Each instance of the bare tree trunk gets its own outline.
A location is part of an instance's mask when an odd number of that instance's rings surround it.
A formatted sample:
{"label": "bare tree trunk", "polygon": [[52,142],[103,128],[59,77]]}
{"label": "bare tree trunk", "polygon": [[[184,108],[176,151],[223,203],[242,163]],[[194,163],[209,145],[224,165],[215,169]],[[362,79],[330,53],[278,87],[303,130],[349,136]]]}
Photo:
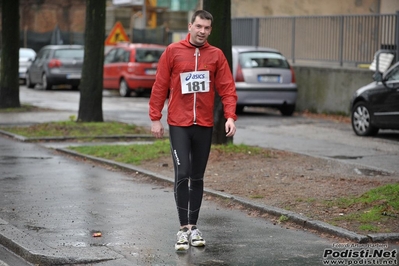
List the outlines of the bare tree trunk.
{"label": "bare tree trunk", "polygon": [[12,108],[20,107],[19,92],[19,75],[18,71],[19,65],[19,41],[20,37],[19,35],[20,31],[19,26],[19,0],[1,0],[2,20],[2,40],[3,40],[1,52],[0,91],[0,108]]}
{"label": "bare tree trunk", "polygon": [[103,122],[102,100],[103,86],[103,72],[104,50],[105,24],[105,8],[106,0],[86,0],[86,17],[85,40],[85,49],[84,62],[82,72],[82,77],[80,85],[80,102],[78,116],[78,121],[85,122]]}
{"label": "bare tree trunk", "polygon": [[[231,70],[232,68],[232,55],[231,48],[232,44],[231,35],[231,0],[203,0],[203,9],[208,11],[214,16],[214,20],[212,26],[212,33],[208,38],[209,43],[221,49],[224,53],[229,63]],[[213,144],[226,144],[232,142],[234,138],[227,138],[225,131],[225,121],[223,110],[223,105],[218,94],[215,99],[214,121],[215,121],[213,132],[212,141]]]}

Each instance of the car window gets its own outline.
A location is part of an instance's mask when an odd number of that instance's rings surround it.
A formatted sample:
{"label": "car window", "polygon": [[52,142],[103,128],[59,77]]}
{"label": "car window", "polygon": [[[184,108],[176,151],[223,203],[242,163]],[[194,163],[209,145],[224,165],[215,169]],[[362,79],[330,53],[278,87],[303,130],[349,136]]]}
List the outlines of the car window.
{"label": "car window", "polygon": [[390,81],[398,81],[399,79],[399,66],[395,68],[388,74],[387,80]]}
{"label": "car window", "polygon": [[84,50],[82,49],[59,49],[54,52],[54,58],[57,59],[83,59],[84,55]]}
{"label": "car window", "polygon": [[262,68],[266,67],[271,68],[282,68],[289,69],[289,65],[285,57],[280,54],[276,53],[268,52],[254,51],[256,52],[244,52],[239,54],[239,61],[242,68]]}
{"label": "car window", "polygon": [[109,51],[106,55],[104,59],[104,63],[110,63],[114,62],[114,60],[116,52],[117,49],[113,49]]}
{"label": "car window", "polygon": [[37,58],[38,59],[42,59],[48,50],[42,50],[38,53]]}
{"label": "car window", "polygon": [[39,62],[41,62],[45,60],[49,57],[50,51],[47,49],[42,49],[44,50],[40,50],[37,56],[34,61]]}
{"label": "car window", "polygon": [[113,62],[127,62],[129,61],[129,57],[127,56],[126,58],[126,52],[125,50],[120,48],[121,49],[116,49],[115,57],[114,58]]}
{"label": "car window", "polygon": [[45,61],[45,59],[49,59],[50,57],[50,50],[45,50],[43,54],[43,57],[42,57]]}
{"label": "car window", "polygon": [[123,62],[129,62],[130,58],[130,55],[131,51],[125,50],[124,51],[122,58],[123,56]]}
{"label": "car window", "polygon": [[158,62],[160,57],[162,54],[164,50],[163,49],[159,49],[148,48],[144,49],[137,49],[136,52],[136,62],[146,62],[151,63]]}
{"label": "car window", "polygon": [[19,56],[22,57],[33,57],[35,56],[35,52],[33,50],[29,50],[21,49],[19,51]]}

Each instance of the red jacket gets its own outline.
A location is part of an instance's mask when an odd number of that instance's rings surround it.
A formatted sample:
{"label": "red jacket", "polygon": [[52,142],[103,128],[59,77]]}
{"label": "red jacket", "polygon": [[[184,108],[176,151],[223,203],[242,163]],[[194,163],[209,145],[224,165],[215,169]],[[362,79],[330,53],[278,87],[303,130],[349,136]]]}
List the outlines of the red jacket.
{"label": "red jacket", "polygon": [[[161,120],[163,107],[169,91],[167,124],[175,126],[190,126],[194,124],[207,127],[213,126],[215,88],[220,96],[223,104],[225,119],[229,118],[238,119],[235,113],[237,97],[235,85],[229,65],[222,51],[206,42],[203,46],[197,48],[189,43],[190,35],[189,33],[186,39],[169,45],[159,60],[155,83],[153,85],[149,103],[149,114],[152,121]],[[182,93],[180,74],[192,71],[209,71],[210,87],[209,92],[200,92],[185,94]]]}

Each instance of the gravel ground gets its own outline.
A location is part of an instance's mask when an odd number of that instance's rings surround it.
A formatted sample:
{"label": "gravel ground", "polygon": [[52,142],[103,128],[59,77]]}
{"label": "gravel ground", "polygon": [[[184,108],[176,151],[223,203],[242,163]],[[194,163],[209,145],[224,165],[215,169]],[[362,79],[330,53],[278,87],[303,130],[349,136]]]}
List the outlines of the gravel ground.
{"label": "gravel ground", "polygon": [[[271,150],[265,150],[267,155],[263,154],[258,155],[250,154],[224,154],[212,150],[205,175],[205,187],[252,200],[267,205],[282,208],[302,214],[310,218],[326,222],[362,234],[372,233],[359,229],[359,223],[355,220],[342,219],[354,213],[367,211],[370,206],[358,204],[344,209],[333,203],[338,198],[353,196],[359,196],[371,189],[381,185],[396,183],[399,177],[370,169],[360,169],[348,164],[342,163],[332,159],[328,160],[283,151]],[[171,156],[165,156],[160,159],[144,162],[139,166],[151,171],[159,173],[169,177],[173,177],[173,165]],[[382,221],[371,223],[377,231],[372,232],[399,232],[399,221],[395,216],[399,216],[396,210],[386,210],[391,216],[384,216]]]}

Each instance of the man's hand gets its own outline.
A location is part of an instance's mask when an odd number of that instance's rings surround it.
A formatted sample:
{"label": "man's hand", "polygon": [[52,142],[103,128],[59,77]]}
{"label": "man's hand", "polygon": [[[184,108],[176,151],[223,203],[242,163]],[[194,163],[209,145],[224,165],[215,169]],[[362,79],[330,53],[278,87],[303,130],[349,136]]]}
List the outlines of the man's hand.
{"label": "man's hand", "polygon": [[164,128],[161,122],[159,120],[157,121],[152,121],[151,132],[152,133],[154,137],[158,138],[162,138],[164,134]]}
{"label": "man's hand", "polygon": [[236,128],[235,124],[234,119],[230,118],[228,118],[225,124],[226,137],[230,137],[234,136],[235,132],[236,132]]}

